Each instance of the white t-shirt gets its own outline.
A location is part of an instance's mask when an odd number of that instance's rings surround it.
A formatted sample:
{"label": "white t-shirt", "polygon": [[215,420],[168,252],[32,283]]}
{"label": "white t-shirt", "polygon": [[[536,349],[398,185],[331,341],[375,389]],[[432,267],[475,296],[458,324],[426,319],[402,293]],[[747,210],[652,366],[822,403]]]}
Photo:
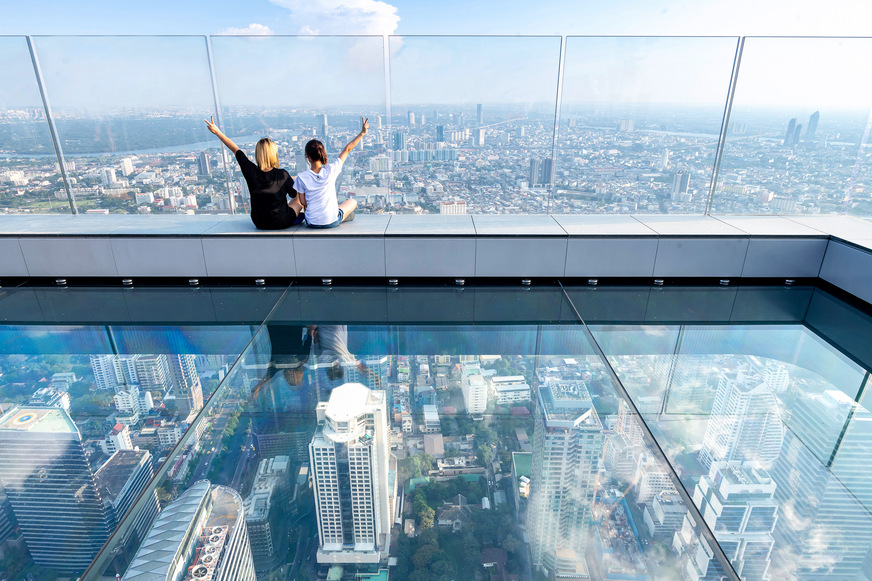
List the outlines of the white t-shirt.
{"label": "white t-shirt", "polygon": [[337,158],[334,162],[324,165],[317,174],[310,169],[294,177],[294,189],[298,192],[305,195],[306,201],[305,215],[308,223],[318,225],[328,225],[338,220],[338,202],[335,184],[343,166],[343,161]]}

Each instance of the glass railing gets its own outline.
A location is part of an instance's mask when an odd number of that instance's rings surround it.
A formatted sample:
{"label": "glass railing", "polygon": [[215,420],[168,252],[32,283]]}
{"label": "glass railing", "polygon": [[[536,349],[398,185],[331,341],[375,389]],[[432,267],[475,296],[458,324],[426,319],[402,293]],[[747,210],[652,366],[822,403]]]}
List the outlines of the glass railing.
{"label": "glass railing", "polygon": [[338,183],[339,196],[356,198],[361,213],[498,213],[845,214],[869,216],[869,81],[860,71],[869,59],[872,43],[862,38],[410,36],[291,37],[197,36],[167,37],[11,37],[0,38],[5,80],[0,91],[0,213],[36,213],[227,214],[248,212],[250,194],[234,160],[201,121],[212,115],[251,158],[255,140],[268,135],[278,141],[280,164],[295,174],[309,167],[302,149],[311,137],[324,140],[329,158],[357,133],[360,116],[369,116],[371,132],[351,157]]}
{"label": "glass railing", "polygon": [[872,553],[868,465],[872,433],[866,393],[872,357],[867,340],[871,318],[816,288],[677,288],[621,287],[291,288],[108,289],[4,288],[0,300],[0,561],[10,578],[153,579],[155,575],[195,579],[221,574],[234,579],[316,579],[343,574],[367,578],[473,578],[496,573],[537,580],[550,578],[631,579],[865,579]]}

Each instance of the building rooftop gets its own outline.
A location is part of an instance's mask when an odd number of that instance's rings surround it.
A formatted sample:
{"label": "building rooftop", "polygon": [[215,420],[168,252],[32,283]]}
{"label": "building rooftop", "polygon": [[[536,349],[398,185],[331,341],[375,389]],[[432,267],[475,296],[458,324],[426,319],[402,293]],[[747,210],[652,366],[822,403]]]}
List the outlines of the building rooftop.
{"label": "building rooftop", "polygon": [[0,418],[0,432],[5,431],[34,432],[66,434],[78,434],[79,430],[66,411],[61,408],[51,408],[29,407],[13,407]]}
{"label": "building rooftop", "polygon": [[96,485],[101,497],[105,501],[113,502],[123,490],[130,477],[136,469],[150,453],[146,450],[117,450],[100,468],[94,475]]}

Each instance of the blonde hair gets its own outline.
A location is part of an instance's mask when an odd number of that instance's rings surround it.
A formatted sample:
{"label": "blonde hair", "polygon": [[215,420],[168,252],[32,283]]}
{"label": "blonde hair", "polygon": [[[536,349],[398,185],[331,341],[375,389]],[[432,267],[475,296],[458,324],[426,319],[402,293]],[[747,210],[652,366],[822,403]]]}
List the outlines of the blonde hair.
{"label": "blonde hair", "polygon": [[265,172],[279,167],[277,147],[275,143],[269,138],[262,138],[256,143],[255,156],[257,164],[260,170]]}

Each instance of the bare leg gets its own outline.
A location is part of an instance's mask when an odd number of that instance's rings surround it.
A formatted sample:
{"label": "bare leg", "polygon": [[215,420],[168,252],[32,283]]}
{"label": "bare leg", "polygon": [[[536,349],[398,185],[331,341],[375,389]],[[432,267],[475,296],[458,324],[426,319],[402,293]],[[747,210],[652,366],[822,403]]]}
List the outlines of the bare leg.
{"label": "bare leg", "polygon": [[302,205],[299,201],[298,197],[294,197],[296,198],[292,198],[288,204],[290,208],[294,211],[297,216],[304,210]]}
{"label": "bare leg", "polygon": [[349,215],[353,213],[357,206],[357,201],[353,199],[349,199],[339,204],[339,208],[343,210],[343,222],[349,220]]}

